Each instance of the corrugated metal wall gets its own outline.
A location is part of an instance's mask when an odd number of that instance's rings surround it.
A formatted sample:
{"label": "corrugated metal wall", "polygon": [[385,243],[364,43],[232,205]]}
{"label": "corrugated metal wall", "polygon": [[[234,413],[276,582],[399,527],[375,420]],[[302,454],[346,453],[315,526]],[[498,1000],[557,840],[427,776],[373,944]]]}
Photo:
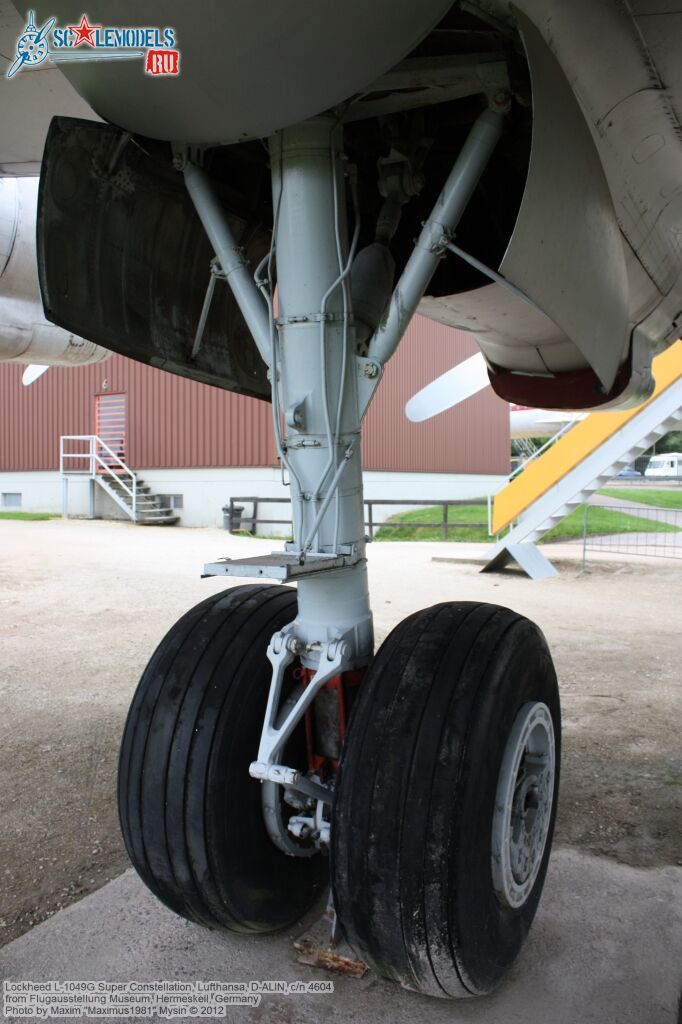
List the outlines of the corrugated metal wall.
{"label": "corrugated metal wall", "polygon": [[[102,364],[72,369],[53,368],[27,389],[21,385],[22,366],[0,363],[0,472],[57,469],[60,434],[93,434],[95,427],[95,395],[102,392],[125,392],[128,397],[128,460],[133,468],[238,467],[275,465],[269,404],[231,394],[116,356]],[[468,335],[418,316],[389,366],[367,418],[363,448],[365,468],[379,470],[493,474],[509,472],[509,408],[489,390],[425,424],[410,424],[402,413],[406,400],[424,384],[477,350]]]}
{"label": "corrugated metal wall", "polygon": [[490,388],[452,409],[421,424],[410,423],[404,416],[404,405],[411,396],[432,380],[479,350],[472,338],[466,333],[418,316],[413,321],[395,356],[387,364],[377,397],[368,412],[363,445],[363,461],[367,469],[461,473],[509,473],[509,405],[497,398]]}

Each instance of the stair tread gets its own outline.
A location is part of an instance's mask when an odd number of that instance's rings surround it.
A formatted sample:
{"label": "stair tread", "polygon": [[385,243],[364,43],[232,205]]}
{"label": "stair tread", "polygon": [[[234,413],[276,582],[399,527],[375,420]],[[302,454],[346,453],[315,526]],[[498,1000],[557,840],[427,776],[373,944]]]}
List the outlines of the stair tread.
{"label": "stair tread", "polygon": [[137,482],[135,501],[135,514],[133,518],[133,497],[127,489],[128,485],[119,479],[101,475],[96,477],[98,482],[130,517],[138,525],[174,525],[181,519],[172,507],[160,505],[161,497],[151,492],[149,486],[141,484],[139,478]]}

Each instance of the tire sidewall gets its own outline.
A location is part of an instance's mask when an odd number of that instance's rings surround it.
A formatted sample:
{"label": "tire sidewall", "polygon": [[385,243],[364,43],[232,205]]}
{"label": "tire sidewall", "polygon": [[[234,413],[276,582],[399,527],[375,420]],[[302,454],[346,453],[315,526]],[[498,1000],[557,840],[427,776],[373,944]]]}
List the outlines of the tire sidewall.
{"label": "tire sidewall", "polygon": [[[456,804],[448,850],[451,946],[461,979],[470,991],[475,994],[489,992],[497,984],[525,941],[539,901],[548,865],[557,807],[560,751],[560,710],[555,671],[542,633],[533,623],[520,618],[504,639],[509,659],[495,659],[478,688],[469,713],[469,723],[460,757],[452,759],[441,785],[451,785]],[[521,708],[527,703],[538,701],[546,704],[552,716],[555,738],[555,772],[551,816],[542,860],[535,882],[524,903],[518,908],[509,907],[500,900],[494,888],[491,861],[493,817],[502,760],[512,727]],[[458,953],[461,949],[467,950],[466,962]],[[544,657],[538,658],[538,639]]]}

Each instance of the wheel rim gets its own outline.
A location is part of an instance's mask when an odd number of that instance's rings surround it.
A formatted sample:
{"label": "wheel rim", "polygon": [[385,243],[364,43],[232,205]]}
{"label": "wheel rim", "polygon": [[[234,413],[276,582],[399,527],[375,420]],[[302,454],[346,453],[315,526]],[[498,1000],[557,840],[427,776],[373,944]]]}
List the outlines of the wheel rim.
{"label": "wheel rim", "polygon": [[553,722],[549,709],[543,702],[528,702],[518,712],[507,741],[498,779],[492,830],[492,871],[494,887],[499,901],[512,908],[521,907],[529,897],[541,866],[551,823],[555,774],[555,743]]}

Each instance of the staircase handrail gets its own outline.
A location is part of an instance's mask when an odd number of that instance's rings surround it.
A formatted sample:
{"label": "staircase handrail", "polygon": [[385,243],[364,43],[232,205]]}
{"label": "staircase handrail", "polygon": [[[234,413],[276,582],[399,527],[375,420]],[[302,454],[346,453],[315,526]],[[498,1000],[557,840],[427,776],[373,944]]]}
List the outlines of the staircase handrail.
{"label": "staircase handrail", "polygon": [[[61,435],[60,440],[60,473],[62,477],[70,474],[65,465],[64,459],[88,459],[90,463],[89,471],[73,471],[86,473],[92,480],[98,477],[97,465],[103,472],[99,475],[106,475],[115,479],[120,486],[129,496],[132,502],[132,520],[137,521],[137,474],[97,435]],[[88,441],[88,452],[66,452],[63,444],[68,441]],[[114,472],[109,461],[100,454],[102,450],[122,469],[124,474],[130,477],[130,485],[125,481],[119,473]]]}
{"label": "staircase handrail", "polygon": [[540,447],[536,449],[527,459],[510,474],[509,479],[513,479],[521,473],[526,467],[530,463],[536,459],[563,436],[580,420],[577,416],[566,423]]}

